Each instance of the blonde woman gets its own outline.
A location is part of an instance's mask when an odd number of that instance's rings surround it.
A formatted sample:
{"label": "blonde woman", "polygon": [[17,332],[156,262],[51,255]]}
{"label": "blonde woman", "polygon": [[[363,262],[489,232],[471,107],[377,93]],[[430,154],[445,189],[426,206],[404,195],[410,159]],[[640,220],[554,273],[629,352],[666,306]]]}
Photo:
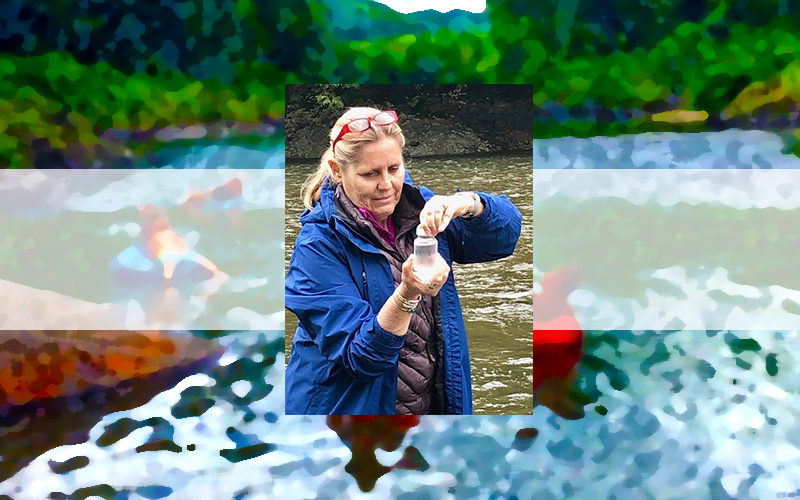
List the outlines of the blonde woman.
{"label": "blonde woman", "polygon": [[[298,323],[286,376],[286,414],[368,415],[389,414],[472,414],[472,399],[470,365],[465,326],[450,264],[465,264],[495,260],[512,255],[521,232],[521,214],[507,197],[476,192],[463,192],[441,197],[428,189],[414,186],[405,168],[402,152],[405,140],[395,111],[361,107],[349,109],[334,125],[317,171],[308,178],[301,193],[307,210],[301,216],[302,229],[298,235],[285,282],[286,308],[297,316]],[[429,280],[421,281],[413,271],[413,241],[418,227],[438,240],[437,261]]]}

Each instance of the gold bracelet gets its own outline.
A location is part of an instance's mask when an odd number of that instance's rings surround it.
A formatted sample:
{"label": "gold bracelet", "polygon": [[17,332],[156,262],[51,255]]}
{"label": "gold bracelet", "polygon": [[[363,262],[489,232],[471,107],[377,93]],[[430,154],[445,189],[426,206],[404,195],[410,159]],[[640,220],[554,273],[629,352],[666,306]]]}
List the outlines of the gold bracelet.
{"label": "gold bracelet", "polygon": [[394,299],[393,302],[396,307],[403,312],[410,313],[414,314],[412,313],[415,311],[405,308],[398,300],[396,295],[393,295]]}
{"label": "gold bracelet", "polygon": [[410,300],[403,297],[398,293],[394,293],[393,296],[395,298],[394,302],[397,307],[404,312],[414,314],[417,307],[419,303],[419,299],[415,300]]}

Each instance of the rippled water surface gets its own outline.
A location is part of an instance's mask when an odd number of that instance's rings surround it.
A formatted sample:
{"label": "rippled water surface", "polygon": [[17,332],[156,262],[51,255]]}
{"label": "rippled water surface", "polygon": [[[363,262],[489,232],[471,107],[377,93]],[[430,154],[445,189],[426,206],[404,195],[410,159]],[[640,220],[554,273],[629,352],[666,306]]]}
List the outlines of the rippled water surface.
{"label": "rippled water surface", "polygon": [[796,189],[800,159],[785,153],[782,138],[766,131],[732,131],[702,134],[646,134],[613,138],[535,140],[534,166],[534,275],[538,278],[557,265],[567,264],[578,268],[582,280],[568,300],[587,330],[578,384],[590,402],[584,419],[566,422],[542,407],[535,408],[532,424],[541,431],[535,448],[556,464],[541,483],[554,493],[560,485],[582,498],[771,498],[797,495],[800,448],[800,385],[798,327],[797,225],[800,196]]}
{"label": "rippled water surface", "polygon": [[[427,186],[439,194],[452,194],[457,188],[507,195],[522,213],[523,219],[522,233],[514,255],[500,261],[462,266],[455,264],[454,275],[463,309],[472,363],[474,414],[530,414],[532,404],[531,387],[531,326],[532,246],[530,221],[532,216],[531,171],[530,156],[520,156],[482,156],[415,160],[408,168],[415,184]],[[290,163],[287,172],[286,240],[287,244],[286,267],[291,254],[291,246],[300,228],[298,217],[302,212],[302,203],[298,195],[301,184],[316,165]],[[287,360],[297,319],[287,311]]]}
{"label": "rippled water surface", "polygon": [[[224,477],[245,471],[250,461],[274,451],[276,445],[262,441],[283,411],[283,291],[279,267],[283,243],[283,164],[274,152],[212,147],[189,152],[176,166],[216,166],[219,170],[72,171],[10,172],[0,182],[0,286],[3,319],[26,320],[8,305],[9,295],[22,288],[35,296],[56,292],[64,311],[45,301],[33,319],[51,318],[57,323],[75,307],[100,308],[105,301],[115,305],[108,279],[110,260],[128,246],[141,244],[142,221],[137,209],[150,202],[163,210],[184,242],[216,264],[228,278],[222,287],[199,306],[209,325],[239,324],[251,330],[176,330],[162,335],[210,338],[219,348],[197,362],[188,358],[153,375],[122,382],[113,388],[91,387],[79,394],[33,402],[19,408],[0,403],[0,498],[124,498],[133,500],[163,498],[219,498],[237,485]],[[180,206],[192,193],[209,192],[235,178],[242,182],[242,195],[229,201],[208,200],[199,214],[190,215]],[[0,346],[22,353],[11,331],[4,331]],[[258,486],[246,472],[239,489]],[[8,383],[6,370],[20,367],[0,366],[0,383]],[[48,352],[36,352],[39,363],[47,364]],[[121,322],[102,325],[109,330],[123,329]],[[259,167],[263,170],[232,170],[240,166]],[[184,297],[183,307],[192,304],[192,297]]]}
{"label": "rippled water surface", "polygon": [[[284,416],[283,331],[213,332],[225,352],[215,365],[161,389],[149,403],[121,413],[83,416],[83,425],[95,418],[86,443],[59,447],[45,453],[11,479],[0,483],[0,495],[19,500],[46,498],[87,498],[91,496],[136,500],[160,498],[333,499],[439,498],[520,499],[590,498],[708,500],[800,497],[800,370],[800,335],[797,330],[701,330],[678,327],[668,330],[588,330],[579,386],[591,399],[583,419],[569,422],[538,406],[529,416],[425,417],[408,434],[396,452],[376,452],[382,464],[394,465],[408,446],[415,446],[430,467],[426,472],[394,470],[379,479],[371,492],[363,493],[345,469],[352,452],[325,423],[325,417]],[[681,158],[705,154],[708,161],[691,168],[704,168],[736,159],[746,165],[762,161],[749,149],[747,135],[713,135],[712,151],[699,152],[674,135],[662,144],[650,137],[630,138],[664,158],[666,168],[681,150]],[[507,340],[495,330],[517,314],[512,306],[510,313],[501,317],[485,314],[487,347],[471,346],[473,359],[484,358],[501,366],[500,357],[489,357]],[[582,141],[600,144],[607,158],[628,147],[610,138]],[[514,446],[518,430],[534,427],[539,433],[527,446]],[[521,281],[511,291],[527,297],[505,299],[509,304],[529,304],[530,288]],[[574,139],[547,143],[575,161]],[[483,307],[500,307],[505,300],[494,291],[486,305],[469,305],[473,312]],[[426,162],[418,161],[417,182],[433,185],[437,179],[423,180]],[[466,307],[470,287],[460,275],[457,281]],[[529,337],[529,320],[520,316],[520,340]],[[514,200],[530,218],[532,203],[519,197]],[[290,198],[295,199],[302,173],[289,183]],[[698,269],[679,262],[687,271],[685,278],[697,280]],[[508,184],[510,194],[527,192],[521,182]],[[457,183],[440,179],[442,191],[450,192]],[[519,175],[530,187],[529,167],[520,168]],[[470,189],[466,174],[457,180],[463,189]],[[481,176],[479,166],[472,166],[474,178]],[[794,254],[781,256],[792,266]],[[297,218],[287,217],[287,232]],[[790,156],[780,160],[798,166]],[[519,262],[531,264],[530,254]],[[779,163],[762,155],[773,167]],[[770,145],[770,136],[760,143]]]}

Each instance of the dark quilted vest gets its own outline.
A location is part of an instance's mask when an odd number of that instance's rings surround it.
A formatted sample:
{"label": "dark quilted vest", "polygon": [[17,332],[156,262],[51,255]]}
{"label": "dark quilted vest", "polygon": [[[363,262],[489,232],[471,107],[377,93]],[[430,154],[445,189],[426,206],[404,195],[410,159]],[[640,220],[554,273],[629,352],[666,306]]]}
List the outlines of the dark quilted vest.
{"label": "dark quilted vest", "polygon": [[[439,308],[439,298],[423,295],[410,323],[405,342],[399,357],[396,413],[420,415],[429,414],[442,414],[444,406],[442,384],[442,358],[441,322]],[[402,273],[402,265],[413,252],[413,243],[421,209],[425,202],[417,191],[409,186],[404,186],[404,191],[392,217],[396,228],[395,248],[390,247],[378,234],[374,227],[360,214],[355,206],[346,196],[340,186],[337,191],[336,206],[337,212],[341,215],[386,256],[390,265],[395,287],[400,285]]]}

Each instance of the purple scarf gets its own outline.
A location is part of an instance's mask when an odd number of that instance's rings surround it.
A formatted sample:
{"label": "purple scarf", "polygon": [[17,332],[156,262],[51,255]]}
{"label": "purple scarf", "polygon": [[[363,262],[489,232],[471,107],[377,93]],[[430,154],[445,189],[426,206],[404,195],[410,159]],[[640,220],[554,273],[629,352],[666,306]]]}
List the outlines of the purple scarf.
{"label": "purple scarf", "polygon": [[383,241],[392,248],[396,247],[395,243],[396,233],[394,224],[391,215],[387,220],[387,229],[382,227],[368,210],[359,207],[358,210],[365,219],[372,224],[372,225],[376,230]]}

